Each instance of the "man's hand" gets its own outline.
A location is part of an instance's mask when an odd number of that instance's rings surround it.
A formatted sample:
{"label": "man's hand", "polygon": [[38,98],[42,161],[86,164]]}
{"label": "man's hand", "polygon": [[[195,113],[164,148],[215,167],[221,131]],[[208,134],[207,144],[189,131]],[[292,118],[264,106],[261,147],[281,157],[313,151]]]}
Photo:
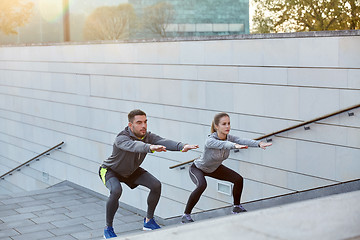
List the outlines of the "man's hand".
{"label": "man's hand", "polygon": [[249,147],[246,145],[235,144],[235,148],[238,149],[246,149]]}
{"label": "man's hand", "polygon": [[166,147],[161,145],[150,145],[150,150],[153,152],[166,152]]}
{"label": "man's hand", "polygon": [[260,142],[259,145],[260,148],[265,149],[267,149],[265,148],[272,145],[272,143],[270,143]]}
{"label": "man's hand", "polygon": [[182,150],[182,152],[186,152],[190,150],[199,148],[199,146],[197,145],[193,145],[185,144]]}

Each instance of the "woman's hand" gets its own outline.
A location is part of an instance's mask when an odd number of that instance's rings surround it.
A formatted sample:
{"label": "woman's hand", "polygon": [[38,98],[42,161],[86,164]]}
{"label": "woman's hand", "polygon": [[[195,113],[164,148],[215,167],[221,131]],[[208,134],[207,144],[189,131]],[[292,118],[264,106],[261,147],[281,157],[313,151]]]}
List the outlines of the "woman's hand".
{"label": "woman's hand", "polygon": [[235,144],[235,148],[238,149],[246,149],[249,147],[246,145]]}
{"label": "woman's hand", "polygon": [[265,149],[267,149],[265,148],[272,145],[272,143],[270,143],[260,142],[259,145],[260,148]]}

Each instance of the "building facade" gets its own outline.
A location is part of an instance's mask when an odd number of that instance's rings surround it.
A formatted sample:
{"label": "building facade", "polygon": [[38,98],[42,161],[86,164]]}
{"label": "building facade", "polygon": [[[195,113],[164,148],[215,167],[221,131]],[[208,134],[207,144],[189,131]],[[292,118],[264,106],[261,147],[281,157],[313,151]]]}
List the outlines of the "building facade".
{"label": "building facade", "polygon": [[[169,0],[165,2],[172,6],[174,10],[173,20],[163,23],[167,25],[166,30],[166,36],[171,37],[194,36],[225,35],[232,35],[249,33],[249,0],[199,0],[195,1],[187,0]],[[145,9],[160,3],[164,3],[164,1],[158,0],[129,0],[129,3],[132,4],[139,19],[144,18]],[[144,29],[135,35],[139,38],[159,37],[159,34],[152,32],[148,29]]]}

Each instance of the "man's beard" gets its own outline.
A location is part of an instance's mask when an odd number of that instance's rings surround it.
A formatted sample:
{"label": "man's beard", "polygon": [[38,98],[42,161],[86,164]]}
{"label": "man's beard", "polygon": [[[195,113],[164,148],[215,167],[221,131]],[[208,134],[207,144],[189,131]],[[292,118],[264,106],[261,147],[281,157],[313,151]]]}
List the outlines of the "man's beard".
{"label": "man's beard", "polygon": [[146,134],[146,130],[145,128],[145,133],[143,134],[139,131],[140,132],[135,132],[134,130],[134,134],[137,138],[142,139]]}

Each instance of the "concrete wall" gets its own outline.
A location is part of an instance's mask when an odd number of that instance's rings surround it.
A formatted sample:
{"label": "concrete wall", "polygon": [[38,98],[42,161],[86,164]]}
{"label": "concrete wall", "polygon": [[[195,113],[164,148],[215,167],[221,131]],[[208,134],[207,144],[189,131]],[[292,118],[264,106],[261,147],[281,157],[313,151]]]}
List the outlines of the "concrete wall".
{"label": "concrete wall", "polygon": [[[149,154],[142,166],[163,182],[162,198],[155,214],[164,218],[181,214],[187,199],[194,186],[189,177],[187,169],[168,169],[172,165],[195,158],[200,155],[214,115],[221,110],[231,114],[232,134],[247,138],[254,138],[360,103],[360,32],[354,32],[348,36],[332,36],[328,34],[302,34],[254,40],[252,36],[233,39],[202,39],[168,42],[147,42],[0,47],[0,174],[29,159],[39,153],[63,141],[65,145],[62,150],[57,151],[0,182],[0,187],[12,186],[19,191],[45,187],[63,180],[68,180],[106,195],[109,193],[98,177],[98,168],[102,161],[110,155],[115,135],[127,125],[127,113],[134,108],[140,108],[148,113],[148,129],[164,137],[200,145],[200,150],[187,153],[173,152]],[[353,179],[360,178],[360,109],[355,109],[353,117],[345,113],[311,125],[309,130],[297,129],[273,138],[273,146],[267,150],[251,149],[232,154],[225,164],[244,175],[245,183],[242,201],[248,201]],[[195,211],[225,206],[232,202],[232,196],[217,192],[217,180],[208,179],[208,186]],[[146,210],[147,190],[140,187],[134,191],[125,187],[121,201]]]}

